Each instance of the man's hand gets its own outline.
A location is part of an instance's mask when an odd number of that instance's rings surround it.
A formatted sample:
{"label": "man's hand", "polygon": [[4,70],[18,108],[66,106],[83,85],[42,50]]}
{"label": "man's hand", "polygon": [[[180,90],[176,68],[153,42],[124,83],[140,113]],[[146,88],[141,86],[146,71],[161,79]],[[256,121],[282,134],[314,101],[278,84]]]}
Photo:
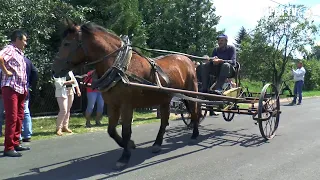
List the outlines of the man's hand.
{"label": "man's hand", "polygon": [[77,93],[78,98],[79,97],[81,96],[81,92],[79,90]]}
{"label": "man's hand", "polygon": [[222,63],[224,61],[221,59],[215,59],[214,58],[213,63],[217,65],[218,64]]}

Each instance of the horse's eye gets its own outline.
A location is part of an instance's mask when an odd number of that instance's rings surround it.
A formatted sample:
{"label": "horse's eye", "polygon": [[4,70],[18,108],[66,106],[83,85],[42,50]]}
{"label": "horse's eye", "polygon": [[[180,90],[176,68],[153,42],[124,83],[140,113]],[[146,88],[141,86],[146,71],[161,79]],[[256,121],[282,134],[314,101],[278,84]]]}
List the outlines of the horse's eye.
{"label": "horse's eye", "polygon": [[69,46],[70,44],[71,43],[68,42],[64,43],[64,46]]}

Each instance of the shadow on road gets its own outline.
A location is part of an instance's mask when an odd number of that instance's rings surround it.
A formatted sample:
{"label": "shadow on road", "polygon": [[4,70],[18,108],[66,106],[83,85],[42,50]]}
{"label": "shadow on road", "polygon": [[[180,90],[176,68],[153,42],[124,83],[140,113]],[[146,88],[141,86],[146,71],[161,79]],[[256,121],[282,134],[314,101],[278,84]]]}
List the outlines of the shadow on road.
{"label": "shadow on road", "polygon": [[168,156],[160,159],[145,162],[145,161],[161,154],[165,154],[175,150],[189,146],[189,142],[191,135],[191,131],[186,130],[185,126],[172,127],[167,129],[166,135],[164,140],[164,144],[160,153],[156,154],[151,153],[151,147],[141,147],[146,145],[151,146],[154,141],[145,142],[137,145],[137,149],[133,150],[131,160],[126,170],[118,171],[113,170],[114,165],[122,153],[122,149],[118,149],[90,155],[75,159],[66,160],[66,161],[35,168],[28,171],[20,175],[20,177],[9,179],[25,180],[30,179],[35,180],[64,179],[80,179],[87,178],[100,179],[94,176],[102,175],[104,180],[105,179],[118,176],[133,171],[138,170],[165,162],[209,149],[218,146],[239,146],[247,148],[250,147],[258,147],[266,142],[259,136],[255,135],[248,135],[247,129],[241,129],[233,131],[227,131],[223,129],[209,129],[211,125],[204,127],[200,127],[200,135],[197,142],[199,143],[192,145],[198,147],[191,151],[177,155]]}

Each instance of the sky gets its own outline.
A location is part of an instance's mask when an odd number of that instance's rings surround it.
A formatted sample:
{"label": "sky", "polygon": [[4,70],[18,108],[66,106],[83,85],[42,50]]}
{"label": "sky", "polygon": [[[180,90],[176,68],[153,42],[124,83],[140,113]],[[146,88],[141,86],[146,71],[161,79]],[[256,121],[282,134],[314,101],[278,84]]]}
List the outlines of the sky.
{"label": "sky", "polygon": [[[319,25],[320,23],[320,0],[227,0],[229,1],[221,0],[211,0],[216,8],[216,15],[221,16],[217,29],[221,30],[225,29],[225,33],[229,38],[229,44],[233,44],[235,42],[234,39],[237,35],[239,31],[242,26],[249,32],[251,30],[257,25],[257,21],[264,16],[268,14],[270,8],[274,8],[278,6],[277,2],[283,4],[301,4],[306,6],[309,8],[315,23]],[[317,37],[316,41],[320,46],[320,37]]]}

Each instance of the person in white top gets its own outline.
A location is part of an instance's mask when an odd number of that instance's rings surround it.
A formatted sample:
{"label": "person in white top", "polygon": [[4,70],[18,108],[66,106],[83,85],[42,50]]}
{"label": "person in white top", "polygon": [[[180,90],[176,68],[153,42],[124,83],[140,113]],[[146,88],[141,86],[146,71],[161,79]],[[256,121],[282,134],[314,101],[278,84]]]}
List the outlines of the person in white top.
{"label": "person in white top", "polygon": [[302,90],[304,83],[304,79],[306,72],[305,67],[304,69],[303,64],[300,60],[297,64],[297,68],[295,71],[292,67],[292,72],[294,79],[295,83],[294,88],[294,98],[292,102],[291,101],[291,105],[296,105],[297,95],[299,96],[299,100],[297,105],[300,105],[302,101]]}
{"label": "person in white top", "polygon": [[73,131],[68,128],[70,115],[70,111],[74,98],[74,94],[76,93],[80,98],[81,94],[80,89],[77,80],[76,80],[72,71],[69,71],[66,77],[54,77],[55,91],[55,96],[57,100],[59,107],[59,111],[56,123],[56,134],[60,136],[64,134],[61,132],[65,132],[72,133],[72,132]]}

